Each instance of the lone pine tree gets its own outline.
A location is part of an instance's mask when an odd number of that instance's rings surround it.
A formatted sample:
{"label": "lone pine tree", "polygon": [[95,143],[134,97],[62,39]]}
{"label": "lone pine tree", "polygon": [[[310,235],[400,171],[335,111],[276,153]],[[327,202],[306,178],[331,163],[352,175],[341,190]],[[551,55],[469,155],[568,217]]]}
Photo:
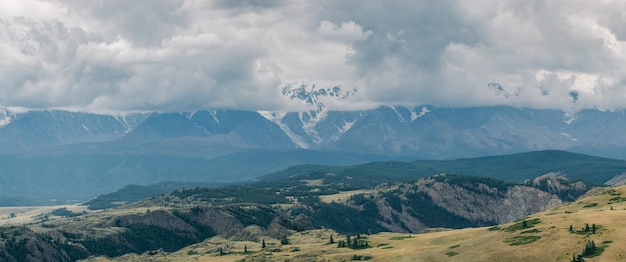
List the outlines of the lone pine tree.
{"label": "lone pine tree", "polygon": [[286,235],[282,235],[284,236],[282,237],[280,242],[281,242],[282,245],[285,245],[289,244],[289,241]]}

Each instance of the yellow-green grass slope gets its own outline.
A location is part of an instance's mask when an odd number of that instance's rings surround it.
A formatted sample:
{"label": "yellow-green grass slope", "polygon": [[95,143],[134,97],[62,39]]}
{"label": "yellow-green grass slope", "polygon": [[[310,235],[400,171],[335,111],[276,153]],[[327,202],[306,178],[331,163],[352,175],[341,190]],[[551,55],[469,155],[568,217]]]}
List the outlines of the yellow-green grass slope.
{"label": "yellow-green grass slope", "polygon": [[[548,210],[508,224],[491,227],[456,230],[431,230],[431,233],[415,234],[382,233],[373,235],[363,235],[370,247],[362,249],[338,248],[336,244],[328,244],[331,233],[335,241],[344,240],[346,236],[338,235],[330,230],[317,230],[302,232],[289,237],[290,244],[282,245],[278,239],[267,239],[265,249],[259,243],[230,241],[220,238],[213,238],[173,253],[160,252],[155,254],[128,255],[115,259],[121,261],[294,261],[350,261],[356,258],[372,261],[571,261],[573,257],[582,253],[588,241],[593,241],[598,248],[595,256],[583,258],[587,261],[626,261],[626,192],[626,187],[601,189],[595,194],[575,202]],[[225,255],[220,256],[218,251],[220,247],[224,250]],[[96,258],[93,260],[104,261],[108,259]],[[584,231],[587,223],[590,231]],[[593,234],[593,224],[597,228]],[[248,252],[244,252],[244,246]]]}

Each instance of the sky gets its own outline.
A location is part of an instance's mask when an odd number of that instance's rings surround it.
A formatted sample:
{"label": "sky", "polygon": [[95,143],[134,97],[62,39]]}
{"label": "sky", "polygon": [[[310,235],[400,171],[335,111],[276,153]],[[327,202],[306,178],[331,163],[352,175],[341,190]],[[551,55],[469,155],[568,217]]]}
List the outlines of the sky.
{"label": "sky", "polygon": [[359,110],[385,105],[464,107],[507,105],[521,107],[558,109],[569,112],[590,108],[609,109],[626,109],[626,1],[614,0],[425,0],[421,1],[381,0],[362,1],[234,0],[2,0],[0,12],[0,105],[11,108],[32,109],[61,109],[92,112],[120,112],[143,111],[173,112],[220,109],[291,111],[302,109],[301,105],[280,95],[279,86],[297,81],[303,81],[318,88],[340,87],[345,90],[359,90],[348,99],[331,105],[338,110]]}

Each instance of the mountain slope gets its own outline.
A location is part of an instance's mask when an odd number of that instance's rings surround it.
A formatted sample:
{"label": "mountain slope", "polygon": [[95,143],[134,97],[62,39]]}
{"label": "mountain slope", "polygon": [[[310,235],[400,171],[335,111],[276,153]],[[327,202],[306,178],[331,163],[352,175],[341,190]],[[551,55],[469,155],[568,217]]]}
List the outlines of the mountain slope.
{"label": "mountain slope", "polygon": [[[62,208],[32,216],[20,227],[0,227],[0,257],[7,261],[24,260],[31,255],[35,261],[49,256],[61,261],[67,261],[86,258],[92,255],[114,257],[130,253],[156,253],[160,250],[172,252],[215,236],[232,241],[248,241],[262,244],[266,240],[281,239],[284,246],[295,233],[320,228],[329,228],[341,233],[359,234],[389,231],[417,233],[429,228],[437,227],[460,228],[469,226],[492,225],[500,221],[509,221],[552,206],[562,203],[558,196],[538,189],[531,185],[513,185],[492,179],[440,175],[408,183],[386,185],[336,201],[322,200],[336,195],[330,192],[337,189],[311,184],[304,187],[269,187],[257,184],[211,188],[196,188],[176,190],[160,196],[154,196],[133,204],[103,211],[74,213],[74,209]],[[11,225],[20,221],[15,213],[4,218],[3,223]],[[576,183],[562,183],[563,188],[575,187]]]}
{"label": "mountain slope", "polygon": [[[502,106],[478,108],[453,108],[385,106],[370,110],[348,111],[332,111],[330,106],[350,98],[356,91],[333,88],[318,88],[301,82],[282,87],[280,95],[304,105],[302,112],[257,112],[226,110],[201,111],[189,113],[156,113],[113,116],[55,110],[23,112],[13,112],[0,108],[0,173],[4,192],[9,197],[31,194],[35,197],[76,198],[90,197],[129,184],[145,185],[162,181],[182,179],[193,182],[241,182],[297,164],[349,165],[372,161],[430,159],[443,160],[480,157],[540,150],[567,150],[626,159],[626,133],[622,132],[626,119],[623,111],[584,110],[574,115],[564,115],[561,111],[527,109]],[[356,175],[372,177],[371,187],[383,182],[405,181],[442,172],[469,175],[483,175],[511,181],[521,181],[550,172],[562,172],[570,178],[596,183],[603,183],[624,172],[618,160],[611,163],[599,159],[582,161],[574,155],[555,160],[547,155],[511,160],[485,157],[477,169],[476,161],[464,164],[462,160],[447,162],[429,161],[383,164],[393,166],[392,170],[372,164],[360,167],[342,168],[337,180]],[[48,185],[56,185],[46,196],[42,195]],[[515,168],[508,168],[502,161],[513,161]],[[605,169],[599,170],[593,165],[599,165]],[[600,172],[592,174],[590,169]]]}
{"label": "mountain slope", "polygon": [[56,110],[16,112],[0,107],[0,153],[36,153],[45,148],[46,153],[55,152],[57,146],[82,145],[89,147],[98,142],[109,143],[108,149],[127,152],[135,147],[144,147],[162,152],[175,151],[169,155],[183,152],[174,148],[198,144],[207,149],[193,148],[184,154],[200,157],[224,155],[242,149],[304,149],[385,155],[418,159],[449,159],[495,155],[542,150],[565,150],[615,158],[626,158],[626,135],[622,130],[626,123],[626,113],[622,110],[611,111],[589,110],[566,114],[560,111],[499,106],[472,108],[439,108],[427,105],[413,106],[383,106],[367,110],[337,111],[332,107],[349,104],[358,91],[339,87],[323,88],[301,81],[280,85],[276,93],[277,99],[290,99],[296,111],[278,112],[264,111],[208,110],[195,112],[130,114],[122,117]]}
{"label": "mountain slope", "polygon": [[[172,253],[158,252],[147,254],[130,254],[117,258],[94,257],[88,261],[126,261],[130,260],[181,261],[195,260],[206,261],[286,261],[309,261],[313,260],[336,261],[366,260],[373,261],[571,261],[583,253],[587,244],[593,242],[596,247],[594,254],[583,257],[584,261],[623,261],[623,247],[626,243],[625,233],[626,223],[622,218],[626,209],[626,187],[602,189],[576,202],[555,207],[529,216],[519,220],[490,227],[470,228],[454,230],[443,229],[433,230],[420,234],[393,233],[361,234],[359,242],[367,243],[368,247],[360,248],[338,247],[337,242],[348,237],[328,229],[310,230],[294,233],[288,237],[289,244],[280,244],[280,240],[267,238],[268,247],[263,249],[257,241],[235,241],[220,237],[214,237]],[[328,244],[332,234],[335,244]],[[357,236],[351,234],[352,240]],[[219,254],[220,247],[224,252]],[[587,224],[590,230],[585,230]],[[592,227],[596,228],[594,233]]]}
{"label": "mountain slope", "polygon": [[[549,110],[537,110],[503,107],[452,109],[425,107],[419,108],[384,107],[363,113],[364,117],[354,122],[349,130],[329,147],[353,151],[368,149],[377,152],[387,152],[397,154],[412,154],[419,158],[436,159],[446,159],[462,157],[470,157],[552,149],[563,150],[574,149],[581,153],[596,147],[595,143],[602,143],[608,147],[607,140],[615,147],[622,148],[622,153],[615,156],[625,157],[624,144],[620,141],[625,136],[616,132],[598,134],[598,130],[617,130],[616,125],[624,122],[625,116],[617,112],[597,112],[592,110],[579,112],[580,117],[569,124],[567,119],[561,112]],[[403,111],[408,112],[425,112],[419,117],[409,118],[409,113],[399,113]],[[587,115],[593,115],[606,121],[600,122]]]}
{"label": "mountain slope", "polygon": [[18,114],[7,113],[6,120],[0,127],[0,144],[4,145],[0,149],[0,153],[10,154],[14,153],[38,151],[44,148],[63,145],[112,141],[122,137],[144,121],[147,116],[140,114],[132,114],[124,116],[112,116],[54,110],[48,111],[35,111]]}
{"label": "mountain slope", "polygon": [[[443,174],[418,180],[414,182],[384,185],[352,195],[343,200],[325,196],[324,199],[332,199],[330,203],[309,204],[315,211],[310,215],[315,224],[344,233],[356,234],[360,232],[378,232],[382,231],[418,233],[430,228],[459,228],[491,225],[508,222],[563,203],[557,195],[535,188],[533,184],[523,185],[507,184],[498,180],[476,177],[466,177]],[[564,191],[575,191],[576,198],[589,189],[584,184],[565,181],[561,184]],[[551,183],[556,181],[550,178]]]}
{"label": "mountain slope", "polygon": [[374,109],[348,112],[329,110],[325,104],[348,101],[357,90],[344,91],[339,87],[321,89],[303,82],[295,82],[279,87],[282,94],[289,99],[299,102],[310,109],[299,112],[260,112],[264,117],[278,125],[299,148],[326,149],[359,152],[363,151],[399,155],[411,155],[417,158],[444,159],[493,155],[542,150],[569,150],[616,158],[626,158],[626,137],[620,130],[626,123],[626,117],[623,111],[584,110],[571,115],[555,110],[540,110],[502,106],[475,108],[438,108],[431,106],[406,107],[402,106],[385,106]]}
{"label": "mountain slope", "polygon": [[626,172],[626,161],[596,157],[562,151],[550,150],[489,157],[474,158],[451,160],[421,160],[410,162],[393,161],[389,162],[377,162],[341,167],[304,165],[292,167],[275,173],[260,177],[259,181],[279,181],[283,182],[297,180],[307,175],[313,179],[322,179],[324,184],[342,184],[348,189],[373,187],[381,183],[387,183],[413,180],[419,178],[441,173],[476,176],[484,176],[511,182],[522,182],[549,173],[557,173],[574,180],[581,180],[592,183],[601,184]]}
{"label": "mountain slope", "polygon": [[247,150],[209,159],[195,156],[174,156],[149,152],[145,154],[137,153],[120,153],[84,151],[79,155],[67,154],[20,156],[0,156],[0,165],[4,167],[0,172],[0,189],[5,196],[28,196],[32,198],[67,200],[82,200],[113,191],[129,184],[147,185],[165,181],[225,183],[235,183],[244,181],[294,165],[307,163],[320,164],[354,164],[366,161],[374,156],[355,156],[304,150],[286,150],[282,151],[264,150]]}

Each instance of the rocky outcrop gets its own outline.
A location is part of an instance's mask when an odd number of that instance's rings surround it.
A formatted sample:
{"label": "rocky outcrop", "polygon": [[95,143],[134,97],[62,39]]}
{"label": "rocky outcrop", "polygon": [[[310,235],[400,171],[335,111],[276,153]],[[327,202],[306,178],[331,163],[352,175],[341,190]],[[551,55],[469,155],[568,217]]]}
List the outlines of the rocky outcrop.
{"label": "rocky outcrop", "polygon": [[506,223],[514,220],[546,209],[564,203],[556,195],[534,188],[523,186],[514,186],[508,187],[504,190],[489,187],[483,184],[485,188],[494,193],[488,194],[478,192],[474,192],[458,186],[443,182],[435,182],[433,183],[428,183],[418,189],[424,192],[432,199],[433,203],[448,210],[452,213],[473,221],[491,221],[498,224],[502,223]]}
{"label": "rocky outcrop", "polygon": [[155,210],[157,211],[148,212],[144,214],[134,214],[123,216],[118,217],[113,220],[112,226],[121,227],[128,227],[136,225],[147,226],[156,226],[167,230],[179,232],[195,232],[195,228],[186,223],[185,221],[169,212],[162,210]]}
{"label": "rocky outcrop", "polygon": [[508,184],[501,181],[487,178],[446,175],[442,174],[413,182],[379,186],[373,193],[369,193],[359,201],[352,200],[347,202],[348,206],[361,210],[364,205],[363,200],[372,199],[381,218],[377,223],[387,230],[395,232],[420,232],[428,228],[437,227],[452,227],[485,226],[510,222],[564,203],[578,197],[588,190],[587,186],[580,182],[570,182],[566,178],[556,175],[543,176],[522,185]]}
{"label": "rocky outcrop", "polygon": [[621,173],[620,175],[614,177],[608,181],[603,184],[607,185],[614,186],[622,185],[626,185],[626,171],[625,173]]}
{"label": "rocky outcrop", "polygon": [[580,196],[589,190],[589,187],[584,183],[580,181],[576,182],[571,182],[564,176],[558,173],[551,172],[544,175],[538,177],[532,180],[532,182],[528,181],[525,181],[525,185],[540,189],[540,190],[554,194],[558,196],[563,200],[568,202],[576,200]]}
{"label": "rocky outcrop", "polygon": [[0,261],[14,262],[21,261],[41,261],[45,262],[50,261],[73,261],[86,255],[88,251],[81,246],[62,243],[58,241],[52,241],[49,236],[37,234],[26,227],[12,227],[2,229],[0,245]]}
{"label": "rocky outcrop", "polygon": [[245,228],[235,235],[230,238],[230,240],[237,241],[251,241],[260,242],[264,239],[265,233],[265,229],[257,225],[252,225]]}
{"label": "rocky outcrop", "polygon": [[194,207],[193,209],[180,211],[180,213],[187,217],[189,221],[198,225],[209,227],[218,235],[228,238],[242,231],[244,226],[235,216],[223,208],[213,207]]}
{"label": "rocky outcrop", "polygon": [[404,208],[392,207],[387,201],[388,199],[383,197],[376,200],[376,205],[378,209],[380,214],[384,218],[378,223],[383,227],[387,229],[392,232],[419,232],[429,227],[428,226],[411,214]]}

